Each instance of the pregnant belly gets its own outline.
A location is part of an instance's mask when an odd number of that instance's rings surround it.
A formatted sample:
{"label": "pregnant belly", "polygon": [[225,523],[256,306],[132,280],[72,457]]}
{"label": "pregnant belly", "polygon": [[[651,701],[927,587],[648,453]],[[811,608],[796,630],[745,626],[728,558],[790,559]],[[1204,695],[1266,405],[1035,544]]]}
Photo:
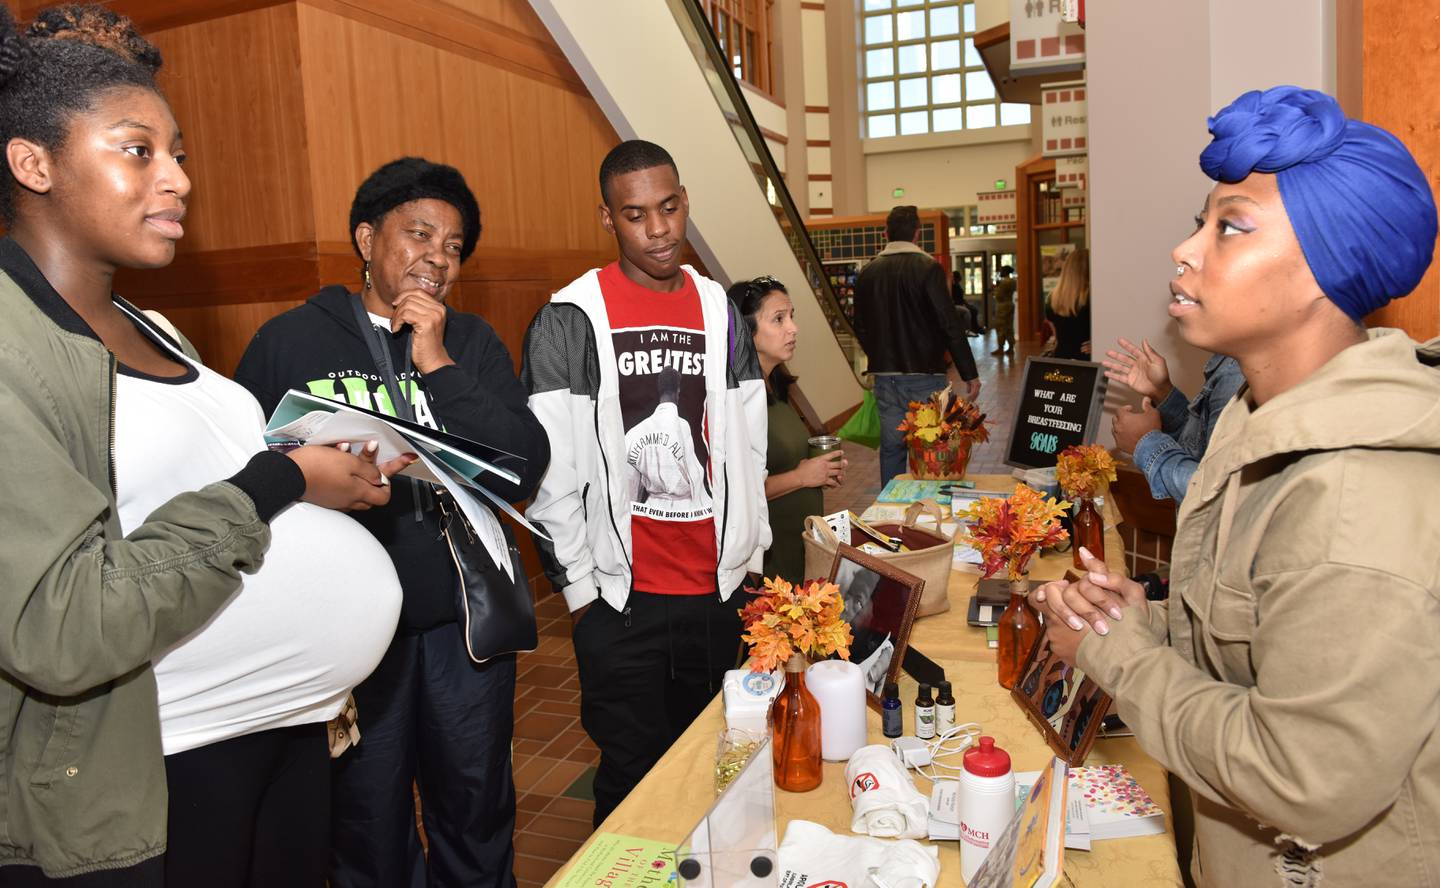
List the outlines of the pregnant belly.
{"label": "pregnant belly", "polygon": [[155,664],[165,754],[267,729],[330,719],[353,687],[372,672],[391,642],[400,610],[401,590],[388,554],[366,530],[345,515],[299,503],[272,521],[272,543],[262,566],[205,626],[163,655]]}

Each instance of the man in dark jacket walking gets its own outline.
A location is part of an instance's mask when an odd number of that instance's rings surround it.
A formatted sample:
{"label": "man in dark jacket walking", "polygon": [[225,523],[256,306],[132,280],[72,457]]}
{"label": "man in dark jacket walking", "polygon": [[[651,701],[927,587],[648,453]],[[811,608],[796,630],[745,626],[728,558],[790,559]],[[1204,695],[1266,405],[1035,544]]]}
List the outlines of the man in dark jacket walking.
{"label": "man in dark jacket walking", "polygon": [[855,331],[867,356],[881,422],[880,464],[882,485],[906,469],[906,451],[903,436],[898,429],[911,400],[922,400],[946,386],[946,352],[950,355],[962,379],[967,383],[966,396],[973,401],[981,391],[976,366],[967,342],[965,331],[951,303],[943,266],[916,244],[921,224],[916,206],[895,207],[886,219],[887,245],[861,272],[856,285]]}

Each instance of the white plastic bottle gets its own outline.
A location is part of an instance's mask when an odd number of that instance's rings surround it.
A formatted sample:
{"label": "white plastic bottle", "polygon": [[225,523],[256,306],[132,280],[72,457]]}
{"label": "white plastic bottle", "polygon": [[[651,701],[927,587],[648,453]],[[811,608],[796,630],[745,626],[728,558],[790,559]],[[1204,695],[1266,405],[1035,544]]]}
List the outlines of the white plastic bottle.
{"label": "white plastic bottle", "polygon": [[968,884],[1015,814],[1015,784],[1010,758],[1004,750],[996,746],[991,736],[981,736],[978,744],[965,752],[959,790],[959,805],[962,878]]}

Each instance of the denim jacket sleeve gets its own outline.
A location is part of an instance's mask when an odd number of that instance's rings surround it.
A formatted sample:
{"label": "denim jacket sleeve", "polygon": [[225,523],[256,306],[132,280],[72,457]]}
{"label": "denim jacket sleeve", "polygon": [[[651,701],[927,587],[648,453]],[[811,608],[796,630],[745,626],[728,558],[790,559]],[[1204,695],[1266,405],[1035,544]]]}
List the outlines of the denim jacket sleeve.
{"label": "denim jacket sleeve", "polygon": [[1172,438],[1177,437],[1189,417],[1188,408],[1189,404],[1187,396],[1177,387],[1172,386],[1170,391],[1167,395],[1157,406],[1161,419],[1161,431]]}
{"label": "denim jacket sleeve", "polygon": [[1191,477],[1198,466],[1199,460],[1191,455],[1172,437],[1163,430],[1154,430],[1143,436],[1137,444],[1133,455],[1135,463],[1145,475],[1154,499],[1174,499],[1177,503],[1182,500]]}
{"label": "denim jacket sleeve", "polygon": [[1156,499],[1171,498],[1178,503],[1184,496],[1188,483],[1205,451],[1210,437],[1224,409],[1244,382],[1243,375],[1234,359],[1217,357],[1206,367],[1206,381],[1197,397],[1188,404],[1183,393],[1175,387],[1159,406],[1162,430],[1149,432],[1137,444],[1134,455],[1135,463],[1146,475],[1152,494]]}

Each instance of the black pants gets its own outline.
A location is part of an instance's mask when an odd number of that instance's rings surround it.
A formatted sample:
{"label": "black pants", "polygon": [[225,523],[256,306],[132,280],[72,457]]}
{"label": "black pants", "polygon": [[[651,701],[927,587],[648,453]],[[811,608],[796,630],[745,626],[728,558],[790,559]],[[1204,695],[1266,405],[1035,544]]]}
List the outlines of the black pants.
{"label": "black pants", "polygon": [[39,866],[17,865],[0,867],[0,888],[166,888],[164,862],[164,855],[151,858],[137,865],[118,869],[102,870],[71,877],[53,879],[45,876]]}
{"label": "black pants", "polygon": [[632,592],[622,613],[598,599],[574,628],[574,644],[582,689],[581,714],[583,726],[599,748],[602,755],[594,782],[595,809],[594,824],[597,828],[672,745],[721,688],[725,671],[737,666],[742,625],[737,612],[749,597],[739,591],[723,603],[718,595],[676,596]]}
{"label": "black pants", "polygon": [[169,793],[168,844],[165,860],[165,876],[168,887],[203,886],[210,888],[269,888],[273,886],[323,888],[329,848],[330,781],[328,739],[324,723],[258,732],[165,757]]}
{"label": "black pants", "polygon": [[[458,624],[451,623],[421,633],[397,635],[375,672],[355,690],[361,741],[335,761],[333,850],[330,876],[332,888],[449,886],[513,888],[513,834],[516,801],[511,762],[516,658],[508,656],[477,665],[468,658]],[[428,848],[428,866],[417,835],[412,782],[418,784]]]}

